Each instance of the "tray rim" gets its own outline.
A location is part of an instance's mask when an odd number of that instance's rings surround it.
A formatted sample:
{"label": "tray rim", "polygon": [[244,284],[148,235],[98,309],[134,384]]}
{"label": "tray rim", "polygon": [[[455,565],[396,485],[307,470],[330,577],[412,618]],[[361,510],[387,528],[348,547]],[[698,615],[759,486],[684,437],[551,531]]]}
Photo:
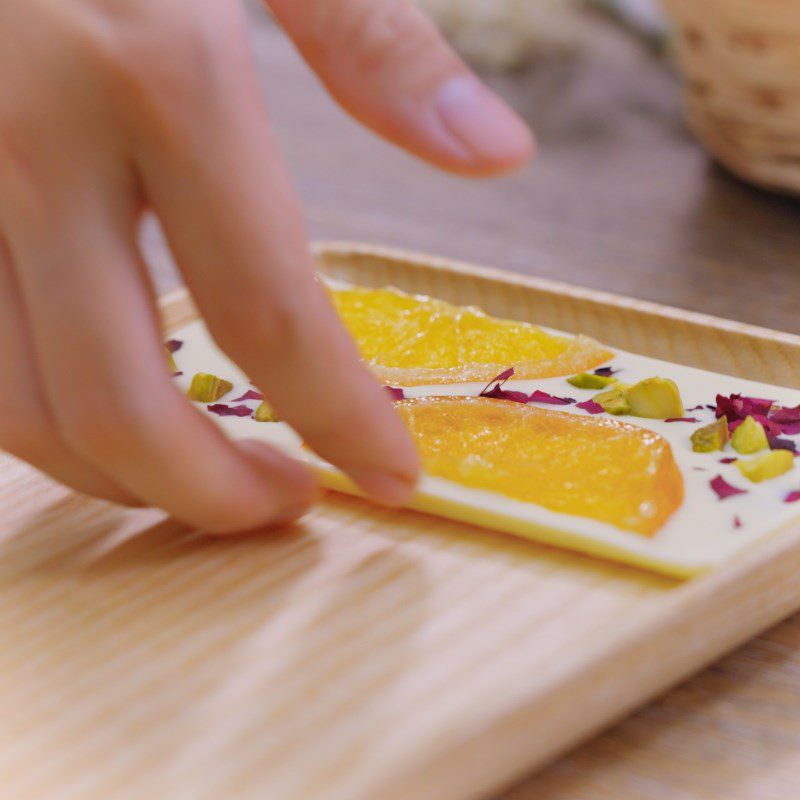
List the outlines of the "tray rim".
{"label": "tray rim", "polygon": [[633,311],[659,317],[667,321],[689,322],[703,327],[712,327],[718,330],[742,334],[800,348],[800,334],[796,334],[727,318],[607,291],[516,272],[505,269],[480,265],[467,261],[389,246],[385,246],[342,240],[313,241],[311,248],[314,257],[352,254],[360,256],[399,259],[423,267],[429,267],[456,275],[475,277],[503,282],[578,300],[587,300],[627,311]]}

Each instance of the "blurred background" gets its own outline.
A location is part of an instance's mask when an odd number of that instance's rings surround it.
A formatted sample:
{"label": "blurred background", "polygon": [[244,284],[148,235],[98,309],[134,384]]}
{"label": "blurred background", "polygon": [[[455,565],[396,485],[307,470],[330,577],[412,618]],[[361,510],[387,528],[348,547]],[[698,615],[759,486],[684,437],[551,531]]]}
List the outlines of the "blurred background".
{"label": "blurred background", "polygon": [[[539,142],[539,155],[527,169],[506,178],[475,182],[438,173],[364,131],[333,104],[258,2],[251,5],[253,39],[273,122],[303,201],[311,234],[318,239],[351,239],[421,250],[698,310],[800,333],[800,317],[795,312],[800,294],[800,205],[792,196],[800,166],[800,70],[798,40],[796,0],[772,0],[767,11],[759,1],[669,0],[666,10],[655,0],[417,0],[466,58],[533,126]],[[162,291],[176,284],[156,233],[149,231],[148,245]],[[714,150],[746,180],[717,165],[709,150]]]}

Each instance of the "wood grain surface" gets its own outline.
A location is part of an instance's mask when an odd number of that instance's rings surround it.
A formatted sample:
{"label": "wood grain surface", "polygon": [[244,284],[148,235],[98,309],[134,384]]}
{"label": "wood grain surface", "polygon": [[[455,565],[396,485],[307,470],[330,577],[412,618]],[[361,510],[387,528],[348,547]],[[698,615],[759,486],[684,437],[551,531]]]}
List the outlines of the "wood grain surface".
{"label": "wood grain surface", "polygon": [[[312,233],[319,238],[349,238],[423,249],[800,333],[800,204],[747,187],[711,164],[681,124],[678,83],[658,61],[612,29],[599,29],[590,50],[575,58],[538,63],[529,73],[490,79],[537,128],[541,153],[532,167],[502,180],[473,184],[439,174],[374,139],[336,110],[275,29],[255,16],[254,39],[274,122],[305,205]],[[800,616],[790,619],[504,795],[509,800],[651,800],[784,800],[795,795],[800,777]],[[148,229],[147,244],[159,288],[166,291],[178,283],[156,230]]]}
{"label": "wood grain surface", "polygon": [[[282,532],[227,541],[193,533],[152,510],[126,511],[71,495],[10,457],[0,460],[0,630],[5,637],[0,652],[0,772],[3,795],[11,800],[168,797],[297,800],[475,800],[555,755],[796,608],[800,602],[800,527],[795,523],[707,575],[683,582],[415,512],[380,509],[356,498],[328,494],[301,522]],[[545,312],[549,323],[568,330],[577,322],[615,332],[621,343],[636,337],[644,354],[659,353],[666,339],[676,358],[706,366],[725,354],[732,372],[770,381],[779,364],[788,364],[790,383],[800,385],[800,338],[627,301],[600,293],[391,252],[340,247],[319,250],[320,267],[332,275],[365,284],[387,282],[413,292],[434,289],[446,300],[466,300],[524,320]],[[171,295],[163,308],[168,331],[195,314],[187,293]]]}

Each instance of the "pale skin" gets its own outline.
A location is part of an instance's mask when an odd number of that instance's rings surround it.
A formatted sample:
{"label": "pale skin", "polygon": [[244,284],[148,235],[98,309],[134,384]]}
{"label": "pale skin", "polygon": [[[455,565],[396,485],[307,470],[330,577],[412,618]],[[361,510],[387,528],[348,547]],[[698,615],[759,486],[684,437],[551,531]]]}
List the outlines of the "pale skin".
{"label": "pale skin", "polygon": [[[300,209],[271,133],[248,44],[244,11],[237,0],[1,0],[0,13],[0,355],[4,389],[0,396],[0,446],[79,492],[125,504],[158,506],[188,524],[219,533],[282,524],[301,516],[316,496],[315,481],[305,467],[259,442],[231,442],[177,391],[166,368],[155,300],[135,239],[140,216],[146,208],[158,216],[178,265],[216,340],[317,452],[346,472],[370,497],[393,506],[409,500],[419,470],[416,451],[384,392],[366,369],[315,280]],[[476,177],[506,171],[529,159],[533,144],[527,127],[503,102],[480,84],[415,7],[402,0],[270,0],[269,7],[330,92],[348,112],[383,137],[444,169]]]}

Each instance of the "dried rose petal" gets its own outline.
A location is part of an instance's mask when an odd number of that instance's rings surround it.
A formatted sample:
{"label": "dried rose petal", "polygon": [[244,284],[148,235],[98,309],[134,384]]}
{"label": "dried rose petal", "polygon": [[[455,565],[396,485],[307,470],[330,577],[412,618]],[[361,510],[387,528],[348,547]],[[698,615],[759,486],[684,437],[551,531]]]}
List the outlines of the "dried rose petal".
{"label": "dried rose petal", "polygon": [[180,371],[177,371],[173,372],[171,376],[174,377],[182,376],[184,373],[185,372],[178,370]]}
{"label": "dried rose petal", "polygon": [[178,351],[182,347],[184,343],[182,340],[174,339],[169,339],[164,344],[168,351],[172,354]]}
{"label": "dried rose petal", "polygon": [[395,387],[387,386],[383,386],[389,394],[393,400],[400,400],[405,399],[405,393],[403,389]]}
{"label": "dried rose petal", "polygon": [[604,367],[600,367],[594,370],[594,374],[605,377],[609,377],[614,374],[620,371],[620,369],[615,369],[610,366],[606,366]]}
{"label": "dried rose petal", "polygon": [[512,366],[498,375],[488,383],[484,389],[479,393],[479,397],[507,400],[522,403],[527,403],[529,396],[524,392],[513,390],[505,390],[501,387],[507,380],[513,376],[515,371]]}
{"label": "dried rose petal", "polygon": [[719,458],[719,463],[725,464],[729,464],[733,463],[737,461],[737,458],[733,457],[725,457],[720,459]]}
{"label": "dried rose petal", "polygon": [[777,407],[770,416],[771,419],[780,424],[800,424],[800,405],[793,407]]}
{"label": "dried rose petal", "polygon": [[219,403],[221,404],[207,405],[207,410],[212,413],[222,416],[237,416],[237,417],[252,416],[253,410],[244,405],[231,406],[231,405]]}
{"label": "dried rose petal", "polygon": [[699,404],[695,406],[690,408],[686,408],[685,410],[691,412],[691,411],[702,410],[707,407],[702,404]]}
{"label": "dried rose petal", "polygon": [[794,490],[787,494],[783,501],[786,503],[792,503],[796,502],[800,500],[800,490]]}
{"label": "dried rose petal", "polygon": [[727,397],[717,394],[715,412],[717,417],[726,416],[730,422],[750,416],[767,415],[772,407],[774,401],[769,399],[742,396],[741,394],[733,394]]}
{"label": "dried rose petal", "polygon": [[249,400],[256,400],[260,401],[264,399],[263,394],[258,391],[254,390],[247,390],[244,394],[239,397],[233,399],[229,402],[241,402]]}
{"label": "dried rose petal", "polygon": [[721,475],[717,475],[715,478],[711,479],[709,483],[711,488],[718,496],[720,500],[737,495],[747,493],[747,491],[736,487],[728,483]]}
{"label": "dried rose petal", "polygon": [[577,402],[574,398],[555,396],[537,389],[528,397],[528,402],[535,402],[544,404],[563,405],[567,405]]}
{"label": "dried rose petal", "polygon": [[737,515],[736,514],[733,518],[733,528],[738,529],[742,527],[742,523],[741,518]]}
{"label": "dried rose petal", "polygon": [[674,417],[672,418],[668,418],[663,421],[669,423],[677,422],[681,422],[696,423],[701,421],[695,417]]}
{"label": "dried rose petal", "polygon": [[598,414],[604,412],[604,408],[598,403],[593,400],[589,400],[576,404],[576,407],[584,410],[591,414]]}
{"label": "dried rose petal", "polygon": [[793,453],[797,453],[797,445],[793,440],[777,437],[768,437],[769,446],[771,450],[782,449],[788,450]]}

